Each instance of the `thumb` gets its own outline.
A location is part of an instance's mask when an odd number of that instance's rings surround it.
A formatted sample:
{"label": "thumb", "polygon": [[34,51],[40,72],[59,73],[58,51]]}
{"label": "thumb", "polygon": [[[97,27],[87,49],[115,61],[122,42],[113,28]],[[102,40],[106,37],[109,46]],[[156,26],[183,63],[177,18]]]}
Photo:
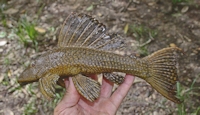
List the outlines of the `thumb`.
{"label": "thumb", "polygon": [[66,89],[66,92],[63,98],[58,104],[55,109],[55,112],[62,111],[67,108],[70,108],[76,105],[78,102],[80,98],[80,96],[76,90],[71,77],[69,77],[69,80],[67,79],[64,80]]}
{"label": "thumb", "polygon": [[[68,81],[67,79],[65,80],[66,92],[62,100],[63,101],[68,104],[69,104],[72,103],[70,104],[76,103],[75,104],[77,103],[79,98],[80,98],[80,96],[75,87],[71,77],[70,76]],[[71,106],[73,105],[69,105]]]}

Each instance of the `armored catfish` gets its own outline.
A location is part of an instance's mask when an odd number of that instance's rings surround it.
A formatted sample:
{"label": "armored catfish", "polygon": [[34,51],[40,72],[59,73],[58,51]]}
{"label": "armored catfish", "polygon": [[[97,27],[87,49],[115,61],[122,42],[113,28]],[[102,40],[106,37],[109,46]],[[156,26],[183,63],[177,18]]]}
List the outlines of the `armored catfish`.
{"label": "armored catfish", "polygon": [[37,81],[39,81],[39,87],[43,95],[48,98],[53,98],[55,93],[55,88],[53,87],[57,84],[64,86],[63,78],[68,77],[72,77],[73,82],[78,92],[89,101],[93,101],[99,97],[100,91],[100,84],[86,75],[93,74],[98,74],[103,73],[104,77],[109,80],[117,84],[121,84],[124,80],[124,76],[119,75],[114,72],[121,72],[139,77],[147,81],[151,86],[165,97],[170,100],[176,103],[180,103],[180,100],[176,96],[176,90],[174,87],[177,81],[178,81],[176,65],[177,64],[176,59],[175,52],[179,51],[180,49],[176,47],[171,47],[162,49],[146,57],[139,59],[134,57],[121,55],[114,52],[114,51],[122,48],[125,44],[123,40],[119,35],[115,34],[110,35],[106,34],[106,30],[105,26],[90,16],[84,14],[80,14],[72,13],[67,18],[62,26],[61,30],[59,35],[58,44],[56,48],[49,51],[42,55],[33,62],[20,76],[18,80],[19,84],[25,84]]}

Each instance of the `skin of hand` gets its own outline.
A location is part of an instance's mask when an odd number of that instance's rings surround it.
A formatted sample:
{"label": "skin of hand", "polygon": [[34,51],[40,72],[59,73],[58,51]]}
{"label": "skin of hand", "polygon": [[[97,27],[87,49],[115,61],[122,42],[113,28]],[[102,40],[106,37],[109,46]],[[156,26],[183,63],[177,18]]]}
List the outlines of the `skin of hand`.
{"label": "skin of hand", "polygon": [[[76,90],[71,77],[67,80],[66,78],[65,83],[65,84],[67,91],[62,100],[58,104],[54,110],[54,115],[115,115],[117,111],[118,108],[127,94],[130,88],[133,83],[134,79],[134,77],[130,75],[126,75],[123,83],[119,85],[119,86],[112,94],[113,83],[104,78],[103,77],[101,89],[100,96],[98,99],[93,102],[91,102],[87,100],[78,93],[77,90]],[[94,76],[94,80],[96,77],[97,76]]]}

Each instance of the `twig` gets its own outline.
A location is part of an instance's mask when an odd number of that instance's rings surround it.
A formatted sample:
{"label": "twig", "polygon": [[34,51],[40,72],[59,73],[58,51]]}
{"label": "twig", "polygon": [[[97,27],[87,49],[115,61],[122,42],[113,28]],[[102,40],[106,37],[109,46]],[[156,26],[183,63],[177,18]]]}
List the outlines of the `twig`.
{"label": "twig", "polygon": [[138,46],[141,47],[142,47],[148,44],[152,41],[154,40],[154,39],[151,34],[149,31],[149,33],[150,39],[147,39],[149,40],[144,43]]}

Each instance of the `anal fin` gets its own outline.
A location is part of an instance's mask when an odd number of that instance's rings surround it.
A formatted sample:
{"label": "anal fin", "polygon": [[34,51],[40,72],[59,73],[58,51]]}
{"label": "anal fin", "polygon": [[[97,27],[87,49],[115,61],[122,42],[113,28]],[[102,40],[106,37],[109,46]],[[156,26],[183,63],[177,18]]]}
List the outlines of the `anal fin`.
{"label": "anal fin", "polygon": [[88,100],[92,102],[99,97],[100,91],[100,86],[99,82],[96,81],[88,77],[84,76],[80,74],[77,75],[73,77],[72,78],[74,84],[78,92],[84,97]]}
{"label": "anal fin", "polygon": [[103,73],[103,76],[107,79],[113,82],[114,83],[119,84],[123,83],[124,79],[125,76],[120,74],[117,72],[113,73]]}

